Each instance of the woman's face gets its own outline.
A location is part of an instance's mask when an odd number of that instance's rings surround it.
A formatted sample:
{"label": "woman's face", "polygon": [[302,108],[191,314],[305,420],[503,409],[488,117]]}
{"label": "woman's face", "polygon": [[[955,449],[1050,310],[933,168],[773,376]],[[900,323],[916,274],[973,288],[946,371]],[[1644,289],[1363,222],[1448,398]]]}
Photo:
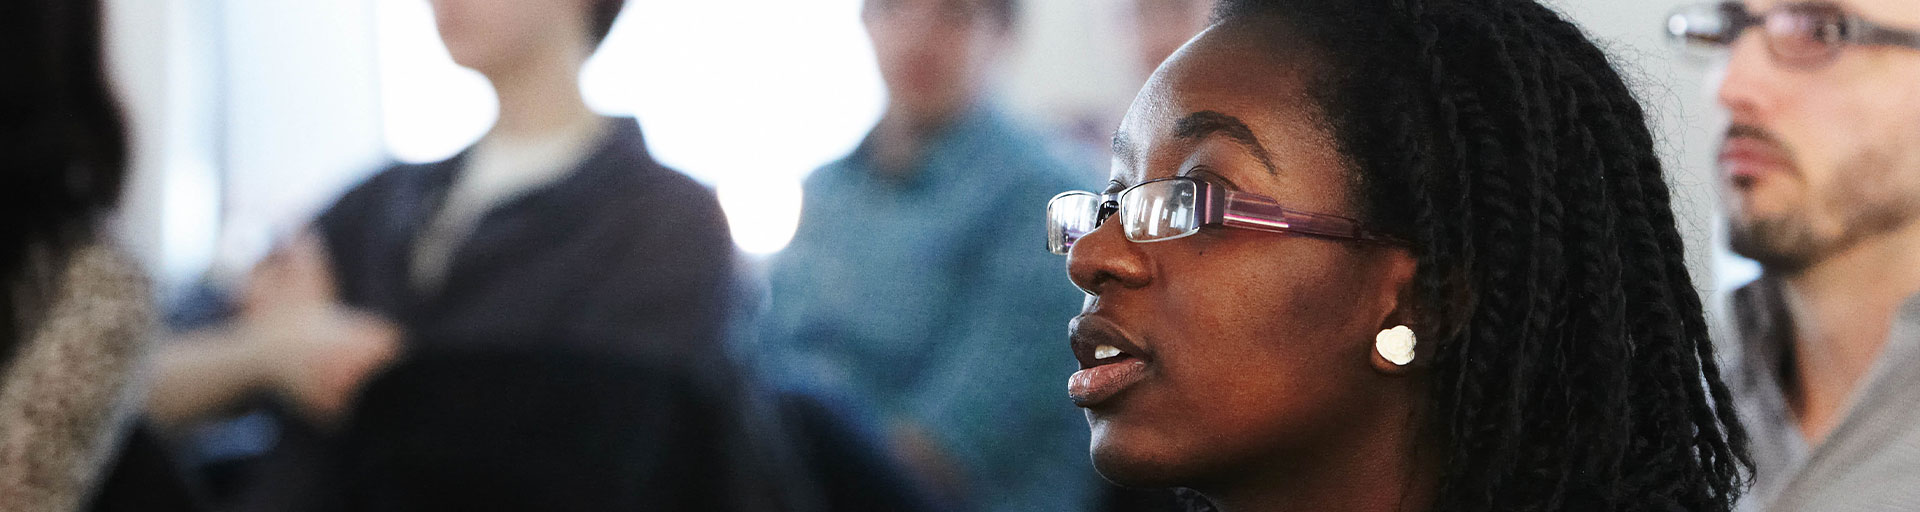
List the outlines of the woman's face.
{"label": "woman's face", "polygon": [[512,71],[529,59],[563,45],[584,45],[588,40],[586,23],[588,2],[579,0],[431,0],[437,29],[453,60],[460,65],[489,75]]}
{"label": "woman's face", "polygon": [[[1396,310],[1399,289],[1411,278],[1415,263],[1405,250],[1380,245],[1210,226],[1190,237],[1153,243],[1127,242],[1117,216],[1075,243],[1069,256],[1070,278],[1090,295],[1073,326],[1076,353],[1085,368],[1113,360],[1136,367],[1139,377],[1080,398],[1092,431],[1091,453],[1099,472],[1124,485],[1204,487],[1272,474],[1373,438],[1391,406],[1404,409],[1408,373],[1382,362],[1372,349],[1375,333],[1404,321]],[[1117,133],[1109,193],[1158,177],[1189,176],[1230,189],[1267,196],[1292,209],[1358,218],[1347,169],[1305,88],[1310,60],[1280,53],[1270,29],[1242,23],[1212,27],[1171,58],[1140,92]],[[1102,344],[1120,346],[1127,356],[1096,362],[1091,347]]]}

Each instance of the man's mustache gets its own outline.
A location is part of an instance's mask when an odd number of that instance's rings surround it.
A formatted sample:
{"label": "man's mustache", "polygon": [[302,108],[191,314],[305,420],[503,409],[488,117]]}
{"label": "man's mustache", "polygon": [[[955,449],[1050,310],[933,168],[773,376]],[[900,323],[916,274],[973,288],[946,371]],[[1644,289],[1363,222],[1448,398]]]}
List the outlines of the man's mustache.
{"label": "man's mustache", "polygon": [[1784,153],[1786,149],[1772,133],[1757,126],[1746,124],[1734,124],[1729,126],[1722,140],[1746,139],[1765,144],[1779,150]]}

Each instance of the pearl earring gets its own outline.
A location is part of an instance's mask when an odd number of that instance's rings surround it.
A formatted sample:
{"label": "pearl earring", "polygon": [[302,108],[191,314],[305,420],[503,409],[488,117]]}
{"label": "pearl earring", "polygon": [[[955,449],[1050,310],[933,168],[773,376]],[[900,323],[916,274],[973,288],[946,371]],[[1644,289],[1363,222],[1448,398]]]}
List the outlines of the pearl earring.
{"label": "pearl earring", "polygon": [[1380,331],[1376,336],[1376,350],[1382,357],[1398,366],[1404,366],[1410,363],[1414,358],[1414,348],[1416,344],[1416,338],[1412,330],[1403,324],[1389,329]]}

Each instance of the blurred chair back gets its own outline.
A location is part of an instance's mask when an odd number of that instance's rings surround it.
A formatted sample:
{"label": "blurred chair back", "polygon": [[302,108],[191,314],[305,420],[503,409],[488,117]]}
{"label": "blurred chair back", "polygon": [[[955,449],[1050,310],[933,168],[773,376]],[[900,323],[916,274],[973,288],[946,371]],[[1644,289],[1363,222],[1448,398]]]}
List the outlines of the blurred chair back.
{"label": "blurred chair back", "polygon": [[416,353],[367,385],[352,421],[341,435],[333,487],[339,491],[331,509],[360,511],[479,510],[735,510],[788,509],[778,501],[786,482],[760,481],[782,472],[770,467],[740,467],[765,461],[743,455],[753,443],[730,372],[716,368],[685,368],[621,358],[543,350],[490,350],[482,352]]}

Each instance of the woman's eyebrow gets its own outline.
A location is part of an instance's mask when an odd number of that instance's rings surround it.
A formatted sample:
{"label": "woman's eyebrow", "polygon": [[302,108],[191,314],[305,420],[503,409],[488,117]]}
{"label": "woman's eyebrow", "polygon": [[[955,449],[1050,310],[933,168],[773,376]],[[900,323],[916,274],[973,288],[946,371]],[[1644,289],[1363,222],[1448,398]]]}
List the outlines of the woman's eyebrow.
{"label": "woman's eyebrow", "polygon": [[1199,111],[1190,114],[1176,122],[1174,129],[1174,137],[1180,140],[1197,141],[1217,134],[1225,136],[1238,143],[1250,153],[1272,174],[1278,174],[1268,152],[1246,124],[1237,118],[1217,111]]}

